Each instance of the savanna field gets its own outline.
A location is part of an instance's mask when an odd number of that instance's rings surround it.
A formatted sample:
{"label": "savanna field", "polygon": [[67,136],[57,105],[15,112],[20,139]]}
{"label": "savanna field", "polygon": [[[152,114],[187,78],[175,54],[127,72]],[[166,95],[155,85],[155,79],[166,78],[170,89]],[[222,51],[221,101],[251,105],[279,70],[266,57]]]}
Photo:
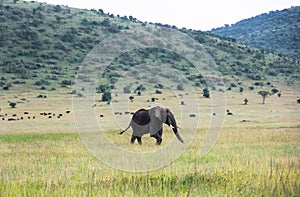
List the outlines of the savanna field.
{"label": "savanna field", "polygon": [[[300,196],[300,117],[299,60],[293,58],[240,44],[235,39],[225,38],[204,32],[167,25],[142,22],[133,17],[115,16],[100,10],[83,10],[61,6],[50,5],[43,3],[7,0],[0,3],[1,22],[0,47],[0,197],[30,196],[295,196]],[[76,79],[90,81],[89,75],[84,76],[84,59],[95,46],[121,32],[143,28],[145,35],[155,29],[158,37],[146,37],[159,45],[166,41],[158,39],[167,32],[181,32],[172,37],[173,43],[160,46],[178,47],[182,53],[157,47],[142,48],[122,53],[107,65],[95,83],[94,100],[86,105],[94,113],[81,122],[94,120],[99,126],[93,134],[104,133],[103,137],[120,149],[141,154],[149,152],[158,153],[172,143],[179,147],[184,146],[176,138],[171,128],[165,124],[161,147],[155,144],[155,139],[146,135],[142,137],[143,145],[130,144],[130,131],[119,136],[119,132],[128,126],[133,112],[140,108],[148,108],[160,105],[168,107],[172,110],[180,127],[179,131],[185,142],[191,141],[186,150],[176,159],[160,168],[144,172],[129,172],[105,163],[89,149],[88,142],[84,140],[84,131],[79,132],[73,100],[85,98],[88,87],[76,86]],[[210,142],[211,149],[207,154],[201,155],[201,146],[212,128],[222,126],[216,140]],[[140,40],[113,40],[107,47],[134,45],[137,41],[145,41],[141,35]],[[203,66],[202,70],[198,70],[184,55],[191,55],[193,61]],[[108,160],[117,160],[108,156],[115,151],[108,149],[105,155]],[[262,96],[258,92],[267,92],[264,105]],[[202,56],[192,56],[199,53],[193,46],[199,47]],[[193,39],[182,40],[182,33]],[[99,63],[96,55],[90,63]],[[131,157],[129,162],[137,162],[137,158]],[[158,163],[163,155],[157,155]],[[218,106],[222,111],[214,111]],[[146,163],[150,167],[155,163]],[[214,118],[220,121],[214,122]]]}
{"label": "savanna field", "polygon": [[[36,119],[25,120],[13,122],[1,121],[1,179],[0,190],[1,196],[158,196],[283,196],[298,196],[300,191],[299,176],[299,107],[295,100],[298,96],[294,89],[286,87],[286,91],[282,93],[282,98],[274,95],[266,99],[266,104],[262,105],[260,95],[252,93],[227,93],[227,108],[232,112],[233,116],[225,115],[224,126],[216,143],[207,155],[200,157],[199,152],[203,137],[207,131],[208,124],[200,121],[200,125],[194,140],[189,148],[175,161],[163,168],[143,173],[135,173],[114,169],[102,163],[88,151],[76,132],[71,112],[68,116],[64,110],[71,108],[71,97],[67,95],[59,102],[50,102],[45,106],[44,111],[52,104],[52,113],[64,112],[61,119],[49,119],[38,114],[38,107],[32,107],[31,111],[23,105],[29,112],[31,116],[36,115]],[[143,145],[129,144],[129,135],[118,136],[119,129],[107,130],[107,137],[120,146],[134,151],[153,150],[157,149],[153,139],[147,136],[143,138]],[[166,126],[162,147],[175,136]],[[9,113],[22,114],[21,103],[15,110],[8,107],[3,109]],[[41,100],[33,98],[27,95],[28,100],[35,100],[36,106],[42,105]],[[249,101],[248,105],[243,105],[243,98],[247,95]],[[103,104],[98,109],[110,108],[110,105]],[[200,99],[200,102],[209,103],[204,99]],[[209,112],[203,116],[208,116],[207,120],[210,119]],[[181,128],[179,132],[184,133],[185,128]],[[16,93],[10,96],[16,97]],[[178,146],[182,145],[178,141]]]}

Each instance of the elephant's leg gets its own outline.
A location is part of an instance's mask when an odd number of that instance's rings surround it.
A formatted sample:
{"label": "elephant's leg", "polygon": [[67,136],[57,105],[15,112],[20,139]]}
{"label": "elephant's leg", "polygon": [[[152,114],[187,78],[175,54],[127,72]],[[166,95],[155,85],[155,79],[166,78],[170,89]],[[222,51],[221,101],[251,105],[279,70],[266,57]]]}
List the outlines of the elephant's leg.
{"label": "elephant's leg", "polygon": [[163,129],[162,127],[158,132],[158,133],[162,139]]}
{"label": "elephant's leg", "polygon": [[159,133],[157,133],[153,135],[150,136],[153,137],[156,139],[156,144],[159,145],[161,144],[162,140],[161,135],[160,137]]}
{"label": "elephant's leg", "polygon": [[132,135],[131,139],[131,143],[132,145],[137,137],[133,135]]}
{"label": "elephant's leg", "polygon": [[142,142],[141,137],[136,137],[139,144],[142,145]]}

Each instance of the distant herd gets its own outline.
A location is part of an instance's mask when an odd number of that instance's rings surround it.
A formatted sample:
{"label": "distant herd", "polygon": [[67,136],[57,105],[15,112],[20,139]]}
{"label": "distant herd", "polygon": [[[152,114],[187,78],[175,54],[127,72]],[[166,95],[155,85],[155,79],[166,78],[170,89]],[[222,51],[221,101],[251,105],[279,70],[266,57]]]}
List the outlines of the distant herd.
{"label": "distant herd", "polygon": [[[7,114],[0,114],[0,120],[5,121],[16,121],[28,119],[28,120],[32,119],[36,119],[38,117],[35,115],[30,115],[30,112],[25,111],[22,115],[14,114],[9,115]],[[59,113],[45,112],[40,112],[40,114],[38,114],[42,117],[45,117],[49,119],[55,119],[53,118],[59,119],[65,115],[63,114],[68,114],[72,111],[68,110],[67,110],[63,113]],[[135,112],[130,112],[126,111],[128,112],[124,112],[125,115],[133,115],[134,113]],[[226,110],[227,115],[233,116],[233,113],[229,111],[231,110]],[[121,112],[114,112],[114,115],[122,115],[123,113]],[[196,116],[196,114],[190,114],[189,117],[191,118],[195,118]],[[100,114],[99,118],[103,118],[105,116],[102,114]],[[215,114],[217,113],[213,113],[213,116],[217,115]]]}
{"label": "distant herd", "polygon": [[[21,114],[0,114],[0,120],[5,121],[7,121],[6,120],[11,122],[12,121],[19,121],[24,120],[37,119],[38,116],[34,115],[30,115],[30,114],[31,113],[26,111]],[[58,113],[58,114],[50,112],[40,112],[40,117],[45,117],[49,119],[55,118],[59,119],[65,115],[63,114],[68,114],[72,111],[68,110],[67,110],[63,113]]]}

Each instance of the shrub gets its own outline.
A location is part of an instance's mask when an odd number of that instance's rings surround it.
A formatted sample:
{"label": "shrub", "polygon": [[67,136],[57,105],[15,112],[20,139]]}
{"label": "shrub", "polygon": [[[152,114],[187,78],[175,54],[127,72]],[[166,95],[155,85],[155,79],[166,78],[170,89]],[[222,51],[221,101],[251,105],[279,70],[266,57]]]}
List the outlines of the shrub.
{"label": "shrub", "polygon": [[254,87],[253,86],[249,86],[249,90],[254,90]]}
{"label": "shrub", "polygon": [[154,88],[163,89],[164,86],[162,84],[158,84],[154,86],[156,87]]}
{"label": "shrub", "polygon": [[145,91],[146,89],[143,85],[139,85],[136,89],[135,92],[138,91]]}
{"label": "shrub", "polygon": [[112,98],[111,94],[108,90],[106,93],[105,91],[102,95],[102,101],[105,102],[107,101],[110,102]]}
{"label": "shrub", "polygon": [[73,84],[75,83],[70,80],[62,80],[61,84],[64,85],[75,85]]}
{"label": "shrub", "polygon": [[209,98],[210,96],[210,94],[208,88],[204,88],[203,91],[203,95],[205,98]]}
{"label": "shrub", "polygon": [[156,90],[155,93],[158,94],[162,94],[162,91],[158,90]]}
{"label": "shrub", "polygon": [[104,93],[109,91],[109,85],[107,84],[101,84],[96,88],[98,93]]}
{"label": "shrub", "polygon": [[9,90],[10,87],[9,86],[5,86],[4,85],[3,90]]}
{"label": "shrub", "polygon": [[17,103],[13,102],[10,102],[9,105],[11,108],[16,108]]}
{"label": "shrub", "polygon": [[178,84],[180,85],[177,85],[177,90],[182,91],[184,90],[184,88],[182,84]]}

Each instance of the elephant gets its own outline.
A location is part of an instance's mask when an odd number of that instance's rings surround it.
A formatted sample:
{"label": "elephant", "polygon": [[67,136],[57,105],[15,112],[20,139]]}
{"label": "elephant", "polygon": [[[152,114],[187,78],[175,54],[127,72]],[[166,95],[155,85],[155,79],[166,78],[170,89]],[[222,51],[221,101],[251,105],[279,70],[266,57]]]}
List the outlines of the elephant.
{"label": "elephant", "polygon": [[129,125],[126,129],[119,133],[121,135],[131,127],[132,127],[133,132],[132,133],[131,141],[132,145],[134,143],[136,139],[140,145],[142,144],[142,140],[141,139],[144,134],[150,133],[150,136],[155,138],[156,140],[156,144],[159,145],[162,143],[163,125],[163,123],[167,124],[168,126],[172,126],[172,129],[175,134],[177,138],[180,142],[184,143],[184,142],[178,131],[178,127],[174,116],[170,109],[158,106],[145,110],[147,109],[140,109],[135,112],[132,117],[131,121]]}

